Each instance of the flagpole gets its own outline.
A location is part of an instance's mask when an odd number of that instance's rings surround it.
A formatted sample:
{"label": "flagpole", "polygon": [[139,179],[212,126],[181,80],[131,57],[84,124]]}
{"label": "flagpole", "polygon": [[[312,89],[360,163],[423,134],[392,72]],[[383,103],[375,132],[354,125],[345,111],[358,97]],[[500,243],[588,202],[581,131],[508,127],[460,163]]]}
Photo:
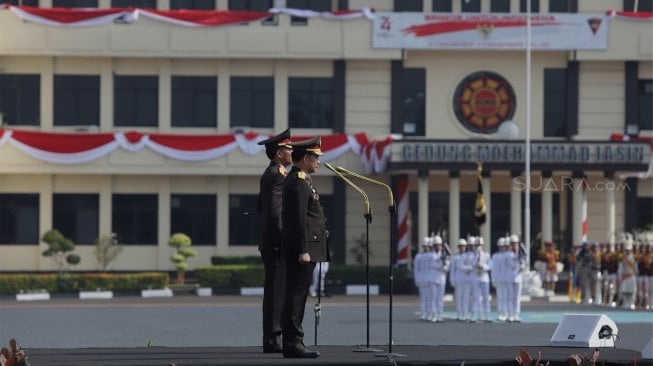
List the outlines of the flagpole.
{"label": "flagpole", "polygon": [[525,196],[524,219],[524,236],[523,236],[527,251],[526,256],[528,269],[530,270],[531,227],[530,216],[531,218],[530,209],[531,177],[531,155],[530,151],[531,123],[531,25],[531,0],[527,0],[527,18],[526,67],[526,129],[525,138],[526,144],[525,148],[526,152],[525,165],[525,181],[526,185]]}

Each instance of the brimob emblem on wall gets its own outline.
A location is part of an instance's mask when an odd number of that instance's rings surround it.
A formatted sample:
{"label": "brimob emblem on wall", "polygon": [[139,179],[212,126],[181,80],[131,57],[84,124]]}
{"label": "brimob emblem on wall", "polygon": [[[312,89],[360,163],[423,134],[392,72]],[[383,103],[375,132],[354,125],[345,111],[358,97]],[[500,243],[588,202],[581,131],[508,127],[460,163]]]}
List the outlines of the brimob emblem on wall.
{"label": "brimob emblem on wall", "polygon": [[509,82],[499,74],[486,71],[471,73],[459,83],[455,91],[453,99],[453,107],[458,121],[467,129],[474,132],[487,134],[495,132],[503,121],[511,120],[514,114],[516,103],[514,91]]}

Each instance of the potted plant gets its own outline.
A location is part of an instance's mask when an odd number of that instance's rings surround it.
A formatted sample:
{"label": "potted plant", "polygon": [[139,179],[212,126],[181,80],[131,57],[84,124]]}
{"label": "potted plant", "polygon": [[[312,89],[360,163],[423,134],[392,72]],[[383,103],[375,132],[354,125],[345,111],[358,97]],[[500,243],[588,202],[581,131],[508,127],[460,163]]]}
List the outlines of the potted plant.
{"label": "potted plant", "polygon": [[181,233],[176,233],[171,236],[168,243],[177,250],[170,258],[174,264],[177,271],[177,275],[176,284],[184,284],[185,272],[188,267],[187,258],[196,256],[196,252],[194,250],[189,248],[192,243],[191,238],[185,234]]}

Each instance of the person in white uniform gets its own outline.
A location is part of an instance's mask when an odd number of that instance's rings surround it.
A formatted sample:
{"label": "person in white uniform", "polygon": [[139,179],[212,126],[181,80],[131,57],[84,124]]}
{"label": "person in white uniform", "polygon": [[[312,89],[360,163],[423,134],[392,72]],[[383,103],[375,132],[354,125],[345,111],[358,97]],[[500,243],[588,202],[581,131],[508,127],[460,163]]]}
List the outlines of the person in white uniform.
{"label": "person in white uniform", "polygon": [[327,295],[325,291],[325,282],[326,276],[329,270],[329,262],[319,262],[315,267],[313,273],[312,281],[309,290],[309,295],[312,297],[316,297],[318,292],[318,283],[321,296],[326,297]]}
{"label": "person in white uniform", "polygon": [[485,322],[492,322],[489,317],[490,309],[489,291],[490,279],[489,273],[491,266],[490,255],[482,249],[484,242],[483,237],[477,237],[473,251],[471,252],[474,268],[470,277],[471,278],[472,294],[471,298],[473,302],[473,310],[471,319],[472,323],[481,320]]}
{"label": "person in white uniform", "polygon": [[474,236],[469,236],[467,239],[467,246],[466,251],[463,257],[463,279],[462,281],[465,285],[465,290],[462,296],[462,300],[466,315],[463,320],[471,323],[474,310],[473,286],[474,276],[473,271],[475,271],[475,262],[474,249],[478,238]]}
{"label": "person in white uniform", "polygon": [[449,275],[451,284],[454,289],[454,298],[457,314],[456,320],[461,321],[465,319],[467,313],[463,303],[463,294],[468,291],[466,282],[464,280],[464,270],[463,266],[464,262],[464,258],[466,251],[467,243],[466,239],[462,238],[458,240],[458,252],[452,256]]}
{"label": "person in white uniform", "polygon": [[432,237],[424,237],[422,245],[422,251],[415,255],[413,262],[415,284],[418,290],[420,306],[421,320],[428,320],[430,313],[430,308],[429,310],[431,299],[427,283],[427,260],[426,256],[432,247]]}
{"label": "person in white uniform", "polygon": [[510,322],[521,322],[520,314],[521,306],[522,274],[526,267],[526,261],[525,254],[520,252],[520,245],[519,238],[516,234],[510,235],[510,250],[505,258],[506,267],[508,278],[508,289],[507,293],[508,297],[508,311],[509,315],[507,321]]}
{"label": "person in white uniform", "polygon": [[498,314],[497,321],[506,321],[508,317],[508,308],[506,292],[507,292],[507,287],[505,263],[504,258],[508,253],[508,239],[504,237],[500,237],[497,242],[498,251],[493,254],[491,258],[491,268],[490,272],[492,284],[495,288],[497,312]]}
{"label": "person in white uniform", "polygon": [[623,301],[622,307],[626,309],[635,309],[636,277],[638,273],[638,266],[633,253],[633,245],[632,241],[628,241],[624,246],[624,252],[623,259],[619,262],[618,273],[618,277],[620,281],[620,286],[619,288],[621,297]]}
{"label": "person in white uniform", "polygon": [[431,285],[430,291],[433,293],[431,310],[433,315],[430,320],[434,322],[443,322],[444,299],[446,283],[446,275],[450,265],[449,258],[443,250],[443,240],[439,235],[433,236],[433,249],[432,254],[429,258],[430,268],[431,269],[428,280]]}

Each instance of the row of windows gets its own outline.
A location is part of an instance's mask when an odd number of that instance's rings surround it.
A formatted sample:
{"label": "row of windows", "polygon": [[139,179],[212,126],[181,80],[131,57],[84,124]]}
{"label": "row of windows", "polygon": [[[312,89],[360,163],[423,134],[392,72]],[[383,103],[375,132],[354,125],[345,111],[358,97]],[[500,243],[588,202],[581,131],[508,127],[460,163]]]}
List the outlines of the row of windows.
{"label": "row of windows", "polygon": [[[173,127],[217,127],[217,76],[172,76],[171,123]],[[54,80],[54,126],[99,125],[100,111],[100,76],[55,75]],[[288,124],[290,128],[332,128],[334,115],[333,78],[291,77],[288,83],[288,99],[289,103]],[[114,75],[114,125],[121,127],[156,127],[158,123],[158,76],[124,76]],[[230,127],[272,128],[274,124],[274,81],[272,77],[230,77]],[[40,76],[23,74],[0,74],[0,107],[4,122],[10,125],[40,125]],[[567,114],[566,68],[550,68],[544,70],[544,137],[566,137]],[[403,70],[403,99],[402,103],[403,135],[425,136],[426,77],[424,69],[408,68]],[[639,81],[638,90],[639,130],[653,130],[653,80],[644,79]]]}
{"label": "row of windows", "polygon": [[[249,11],[266,12],[271,8],[275,7],[274,0],[228,0],[228,10],[237,11]],[[332,0],[285,0],[286,7],[291,8],[312,10],[321,12],[335,10],[332,6]],[[216,10],[216,0],[170,0],[169,5],[170,10],[188,9],[199,10]],[[157,9],[157,0],[111,0],[110,7],[117,8],[133,7]],[[52,0],[52,7],[75,8],[97,8],[100,0]],[[4,2],[12,5],[33,6],[39,6],[39,0],[5,0]],[[296,25],[304,25],[308,23],[308,19],[303,17],[291,16],[291,24]],[[276,24],[276,17],[273,16],[262,21],[263,24]],[[337,2],[338,5],[337,10],[347,10],[340,6],[341,2]]]}
{"label": "row of windows", "polygon": [[[424,0],[394,0],[394,11],[422,12]],[[578,0],[549,0],[549,12],[554,13],[558,13],[573,12],[572,4]],[[490,12],[497,13],[510,13],[511,0],[490,0]],[[459,0],[461,12],[481,12],[481,0]],[[431,0],[432,12],[451,12],[453,0]],[[531,0],[531,12],[536,13],[540,12],[540,0]],[[527,8],[528,4],[526,0],[519,0],[519,8],[520,12],[527,12]]]}
{"label": "row of windows", "polygon": [[[460,1],[461,12],[481,12],[481,0],[432,0],[432,12],[451,12],[453,1]],[[229,0],[227,9],[237,11],[257,11],[264,12],[275,6],[274,0]],[[286,7],[319,11],[329,11],[333,9],[331,0],[285,0]],[[182,9],[214,10],[216,6],[216,0],[170,0],[170,10]],[[573,12],[577,5],[578,0],[549,0],[548,12],[557,13]],[[157,8],[157,0],[111,0],[111,7],[126,7]],[[653,0],[623,0],[623,11],[653,11]],[[422,12],[424,0],[394,0],[394,11],[403,11]],[[52,0],[52,6],[72,8],[85,7],[98,7],[98,0]],[[490,0],[490,12],[510,12],[511,0]],[[39,6],[39,0],[6,0],[5,3],[27,6]],[[537,13],[541,11],[541,0],[531,0],[531,12]],[[520,12],[527,12],[527,0],[519,0],[519,6]],[[292,24],[306,23],[306,18],[293,17]],[[337,1],[337,10],[346,10],[347,6],[342,6],[342,1]]]}
{"label": "row of windows", "polygon": [[[173,127],[217,127],[217,76],[171,76],[171,123]],[[99,125],[100,115],[100,75],[54,75],[54,111],[53,122],[55,126]],[[114,126],[127,127],[158,127],[159,82],[158,76],[126,76],[114,75],[114,97],[113,120]],[[333,123],[333,78],[290,77],[288,82],[289,126],[297,128],[331,128]],[[230,127],[243,126],[269,128],[274,127],[274,81],[272,77],[230,77]],[[40,76],[29,74],[0,74],[0,110],[3,114],[3,121],[9,125],[40,125]]]}
{"label": "row of windows", "polygon": [[[112,232],[116,233],[120,243],[127,245],[157,245],[159,241],[158,232],[158,221],[159,203],[157,194],[112,194]],[[170,233],[182,232],[190,236],[195,246],[215,246],[217,229],[217,196],[213,194],[171,194],[170,199]],[[94,243],[99,234],[99,194],[53,194],[52,226],[74,242],[81,245]],[[0,194],[0,244],[37,244],[39,240],[39,194]],[[233,194],[229,196],[229,245],[257,245],[259,238],[259,227],[256,215],[243,215],[256,208],[257,195]],[[325,212],[330,212],[332,201],[330,195],[320,195]]]}

